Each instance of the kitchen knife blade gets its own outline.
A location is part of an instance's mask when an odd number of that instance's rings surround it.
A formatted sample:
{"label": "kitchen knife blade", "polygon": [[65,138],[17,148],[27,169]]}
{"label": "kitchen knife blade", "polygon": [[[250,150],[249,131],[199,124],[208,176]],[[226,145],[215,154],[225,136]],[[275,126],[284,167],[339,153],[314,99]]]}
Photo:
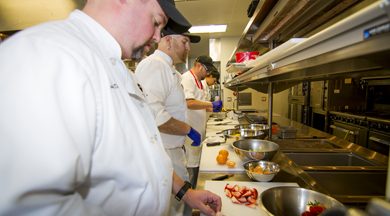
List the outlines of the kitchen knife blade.
{"label": "kitchen knife blade", "polygon": [[221,144],[221,142],[214,142],[212,143],[208,143],[205,145],[210,146],[216,146]]}
{"label": "kitchen knife blade", "polygon": [[223,180],[227,178],[231,177],[235,174],[227,174],[229,175],[225,175],[214,178],[211,180]]}

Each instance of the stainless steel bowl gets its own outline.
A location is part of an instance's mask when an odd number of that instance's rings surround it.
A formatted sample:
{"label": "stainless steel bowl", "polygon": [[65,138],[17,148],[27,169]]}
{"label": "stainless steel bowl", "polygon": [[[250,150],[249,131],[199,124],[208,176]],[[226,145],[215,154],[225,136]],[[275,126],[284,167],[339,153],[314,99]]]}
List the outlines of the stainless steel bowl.
{"label": "stainless steel bowl", "polygon": [[[244,163],[243,167],[245,170],[248,177],[255,181],[266,182],[271,181],[274,177],[280,170],[280,166],[277,164],[273,162],[265,161],[249,161],[245,163]],[[250,168],[254,169],[258,166],[260,166],[262,167],[262,171],[268,171],[268,174],[263,174],[255,172],[250,171]]]}
{"label": "stainless steel bowl", "polygon": [[247,129],[226,129],[228,130],[223,130],[222,132],[226,137],[235,139],[235,140],[254,139],[264,139],[265,137],[265,135],[263,131]]}
{"label": "stainless steel bowl", "polygon": [[236,125],[235,128],[238,129],[247,129],[258,130],[263,131],[265,135],[264,138],[267,136],[268,136],[269,132],[269,126],[261,124],[244,124],[240,125]]}
{"label": "stainless steel bowl", "polygon": [[309,206],[306,204],[309,202],[320,202],[323,206],[325,210],[335,207],[340,207],[344,206],[340,202],[333,198],[324,194],[312,190],[296,187],[275,187],[265,190],[260,196],[260,204],[267,214],[271,216],[294,216],[301,215],[305,211],[309,211]]}
{"label": "stainless steel bowl", "polygon": [[275,143],[270,141],[265,140],[253,139],[247,139],[245,140],[240,140],[233,142],[233,147],[235,152],[240,159],[245,162],[251,160],[265,160],[269,161],[272,160],[273,156],[275,155],[279,148],[278,144]]}

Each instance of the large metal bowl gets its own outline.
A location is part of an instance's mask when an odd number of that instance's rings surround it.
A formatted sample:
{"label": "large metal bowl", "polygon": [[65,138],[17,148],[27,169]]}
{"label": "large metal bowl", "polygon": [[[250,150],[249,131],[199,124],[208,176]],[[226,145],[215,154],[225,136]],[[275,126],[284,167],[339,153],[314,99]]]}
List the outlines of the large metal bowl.
{"label": "large metal bowl", "polygon": [[258,160],[256,161],[263,160],[270,161],[276,153],[278,151],[279,147],[276,143],[269,141],[265,140],[253,139],[248,139],[246,140],[240,140],[233,142],[233,147],[235,152],[240,159],[245,162],[251,160]]}
{"label": "large metal bowl", "polygon": [[261,124],[243,124],[241,125],[236,125],[235,128],[238,129],[246,129],[259,130],[264,132],[266,138],[267,135],[268,137],[269,131],[269,126]]}
{"label": "large metal bowl", "polygon": [[263,131],[247,129],[226,129],[228,130],[223,130],[222,132],[226,137],[231,138],[236,140],[255,139],[264,139],[265,137],[265,135]]}
{"label": "large metal bowl", "polygon": [[265,190],[260,196],[260,204],[267,214],[271,216],[294,216],[301,215],[305,211],[309,211],[308,202],[320,202],[323,206],[325,210],[336,207],[340,207],[344,206],[340,202],[333,198],[324,194],[312,190],[296,187],[275,187]]}
{"label": "large metal bowl", "polygon": [[[266,182],[271,181],[274,177],[280,170],[280,166],[277,164],[273,162],[265,161],[249,161],[245,163],[244,163],[243,167],[245,170],[248,177],[255,181]],[[258,166],[260,166],[262,167],[262,171],[267,171],[268,173],[269,174],[264,174],[250,171],[250,168],[252,168],[252,170]]]}

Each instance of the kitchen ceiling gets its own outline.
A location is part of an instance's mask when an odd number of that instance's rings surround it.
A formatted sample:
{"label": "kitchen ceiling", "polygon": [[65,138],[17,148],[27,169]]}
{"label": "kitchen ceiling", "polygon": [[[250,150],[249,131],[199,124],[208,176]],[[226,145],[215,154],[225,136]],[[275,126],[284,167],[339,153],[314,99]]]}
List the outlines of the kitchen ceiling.
{"label": "kitchen ceiling", "polygon": [[227,31],[223,33],[206,33],[198,34],[202,38],[200,42],[196,44],[191,44],[191,50],[189,54],[189,58],[195,58],[200,55],[205,54],[209,54],[209,38],[233,37],[237,37],[241,36],[250,19],[247,15],[247,10],[252,1],[253,0],[180,0],[176,0],[176,6],[192,25],[227,24]]}
{"label": "kitchen ceiling", "polygon": [[[209,38],[213,38],[241,36],[250,18],[247,17],[247,10],[252,0],[181,0],[176,2],[177,7],[189,21],[193,25],[227,24],[227,31],[223,33],[205,33],[199,34],[202,38],[200,42],[196,44],[191,44],[191,50],[189,54],[189,58],[195,58],[202,54],[209,54]],[[71,11],[77,8],[81,10],[87,0],[19,0],[15,1],[7,0],[0,0],[0,32],[10,35],[17,31],[40,23],[54,20],[65,19]]]}

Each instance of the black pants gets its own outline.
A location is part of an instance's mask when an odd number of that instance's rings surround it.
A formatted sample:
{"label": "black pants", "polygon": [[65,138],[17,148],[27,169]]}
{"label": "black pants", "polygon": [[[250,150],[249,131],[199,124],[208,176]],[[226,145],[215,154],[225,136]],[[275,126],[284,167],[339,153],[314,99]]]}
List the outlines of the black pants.
{"label": "black pants", "polygon": [[195,189],[197,185],[198,176],[199,172],[199,167],[194,167],[192,168],[187,168],[189,175],[189,180],[191,184],[193,189]]}

